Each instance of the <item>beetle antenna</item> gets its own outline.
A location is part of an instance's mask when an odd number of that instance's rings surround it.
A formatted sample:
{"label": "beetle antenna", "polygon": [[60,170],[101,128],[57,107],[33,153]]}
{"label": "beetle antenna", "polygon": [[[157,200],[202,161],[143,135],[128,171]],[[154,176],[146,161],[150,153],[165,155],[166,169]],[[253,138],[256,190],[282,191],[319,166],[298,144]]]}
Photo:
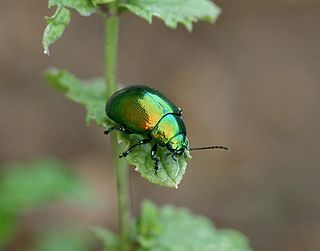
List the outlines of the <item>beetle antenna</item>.
{"label": "beetle antenna", "polygon": [[211,146],[203,147],[189,148],[188,150],[192,151],[193,150],[201,150],[214,149],[218,149],[229,150],[229,148],[224,146],[220,146],[216,145],[218,146]]}

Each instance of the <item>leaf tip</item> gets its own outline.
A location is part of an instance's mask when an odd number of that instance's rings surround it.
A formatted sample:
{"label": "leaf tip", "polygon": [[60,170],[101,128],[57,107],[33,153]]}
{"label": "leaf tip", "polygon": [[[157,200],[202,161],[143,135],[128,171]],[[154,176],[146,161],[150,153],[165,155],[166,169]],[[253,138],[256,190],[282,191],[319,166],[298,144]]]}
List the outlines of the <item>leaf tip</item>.
{"label": "leaf tip", "polygon": [[48,47],[44,47],[44,49],[43,53],[48,56],[50,56],[50,52]]}

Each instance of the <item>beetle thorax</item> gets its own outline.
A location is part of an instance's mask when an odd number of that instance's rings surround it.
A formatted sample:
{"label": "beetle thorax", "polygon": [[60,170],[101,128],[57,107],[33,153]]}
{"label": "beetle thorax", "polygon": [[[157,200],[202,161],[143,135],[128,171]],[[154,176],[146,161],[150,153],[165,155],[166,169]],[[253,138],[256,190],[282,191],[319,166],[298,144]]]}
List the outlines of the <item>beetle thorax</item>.
{"label": "beetle thorax", "polygon": [[151,136],[159,145],[164,146],[173,138],[177,135],[181,134],[185,135],[186,134],[185,129],[185,127],[181,117],[179,115],[173,114],[168,114],[164,116],[163,116],[156,126],[154,127],[150,133]]}

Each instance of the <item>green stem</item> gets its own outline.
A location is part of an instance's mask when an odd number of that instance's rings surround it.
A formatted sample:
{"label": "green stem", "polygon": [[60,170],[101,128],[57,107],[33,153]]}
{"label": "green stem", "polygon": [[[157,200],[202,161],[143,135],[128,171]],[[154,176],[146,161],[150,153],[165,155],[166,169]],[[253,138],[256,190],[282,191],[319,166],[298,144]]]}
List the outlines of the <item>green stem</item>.
{"label": "green stem", "polygon": [[[116,174],[117,190],[118,195],[117,199],[118,205],[118,210],[120,242],[120,251],[130,251],[130,245],[131,241],[130,234],[130,210],[129,199],[128,176],[128,167],[126,161],[118,157],[120,154],[120,148],[115,134],[112,135],[112,144],[115,167]],[[117,68],[118,34],[119,29],[119,25],[118,4],[116,0],[108,5],[108,10],[109,12],[105,20],[105,76],[108,92],[108,96],[111,96],[117,89],[117,80],[116,76]]]}
{"label": "green stem", "polygon": [[109,4],[108,13],[105,20],[105,68],[106,66],[105,72],[105,76],[107,83],[109,97],[117,90],[117,78],[116,80],[117,72],[117,58],[118,44],[119,22],[118,9],[118,5],[117,1],[116,1]]}

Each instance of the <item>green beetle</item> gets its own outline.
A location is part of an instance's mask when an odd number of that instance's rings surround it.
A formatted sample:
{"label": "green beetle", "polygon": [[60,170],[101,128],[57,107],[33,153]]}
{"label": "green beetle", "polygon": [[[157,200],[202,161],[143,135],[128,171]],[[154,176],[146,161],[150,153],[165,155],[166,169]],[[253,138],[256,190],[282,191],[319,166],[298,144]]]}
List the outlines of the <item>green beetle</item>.
{"label": "green beetle", "polygon": [[166,147],[171,154],[173,159],[184,154],[186,150],[198,150],[218,148],[223,149],[228,149],[222,146],[215,146],[196,148],[189,148],[189,144],[186,135],[186,128],[182,118],[182,110],[161,93],[149,87],[140,85],[135,85],[124,88],[114,93],[108,100],[106,106],[106,116],[116,123],[116,124],[105,131],[105,134],[108,134],[115,129],[127,134],[137,134],[147,137],[134,144],[119,156],[120,158],[125,157],[137,146],[152,142],[153,144],[150,155],[155,164],[155,173],[159,168],[159,157],[155,155],[159,146]]}

